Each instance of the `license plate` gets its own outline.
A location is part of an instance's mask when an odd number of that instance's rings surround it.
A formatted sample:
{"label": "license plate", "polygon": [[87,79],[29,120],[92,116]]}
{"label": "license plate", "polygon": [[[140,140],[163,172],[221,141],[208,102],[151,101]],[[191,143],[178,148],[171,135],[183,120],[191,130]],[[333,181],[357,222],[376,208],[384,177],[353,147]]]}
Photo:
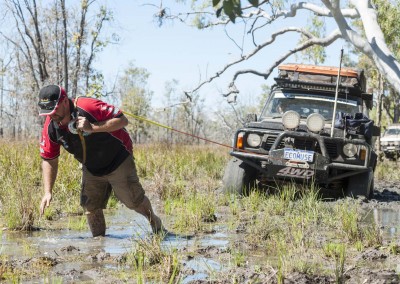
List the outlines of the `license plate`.
{"label": "license plate", "polygon": [[312,151],[298,150],[286,148],[284,150],[284,158],[290,160],[296,161],[300,161],[313,162],[314,152]]}

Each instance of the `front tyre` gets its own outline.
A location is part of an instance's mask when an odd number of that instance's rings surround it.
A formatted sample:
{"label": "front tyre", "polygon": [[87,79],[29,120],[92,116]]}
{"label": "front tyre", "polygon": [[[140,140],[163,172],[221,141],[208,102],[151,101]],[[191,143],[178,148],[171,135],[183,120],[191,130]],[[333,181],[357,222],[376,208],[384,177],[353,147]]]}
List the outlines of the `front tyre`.
{"label": "front tyre", "polygon": [[256,181],[257,171],[253,168],[247,164],[240,160],[236,158],[232,158],[228,163],[225,169],[223,180],[223,189],[225,193],[240,195],[244,196],[248,196],[250,192],[256,185]]}
{"label": "front tyre", "polygon": [[346,195],[352,197],[356,198],[357,196],[361,196],[366,198],[369,199],[373,197],[374,183],[374,173],[372,169],[368,171],[354,176],[349,177],[347,181],[347,184]]}

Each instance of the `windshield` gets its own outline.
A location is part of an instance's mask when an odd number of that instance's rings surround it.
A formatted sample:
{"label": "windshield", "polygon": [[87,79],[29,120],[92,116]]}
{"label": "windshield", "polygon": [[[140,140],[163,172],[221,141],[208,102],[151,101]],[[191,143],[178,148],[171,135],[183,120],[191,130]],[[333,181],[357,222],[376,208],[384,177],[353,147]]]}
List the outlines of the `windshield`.
{"label": "windshield", "polygon": [[[332,118],[334,106],[334,97],[330,97],[313,94],[299,93],[284,93],[279,91],[271,94],[271,96],[268,100],[266,105],[264,108],[260,118],[263,119],[269,117],[281,117],[283,113],[289,110],[293,110],[299,113],[301,117],[305,118],[314,113],[319,113],[327,120],[331,120]],[[360,111],[359,103],[353,99],[338,99],[336,111],[339,112],[354,114]]]}
{"label": "windshield", "polygon": [[390,128],[386,130],[384,134],[384,136],[395,135],[400,135],[400,128]]}

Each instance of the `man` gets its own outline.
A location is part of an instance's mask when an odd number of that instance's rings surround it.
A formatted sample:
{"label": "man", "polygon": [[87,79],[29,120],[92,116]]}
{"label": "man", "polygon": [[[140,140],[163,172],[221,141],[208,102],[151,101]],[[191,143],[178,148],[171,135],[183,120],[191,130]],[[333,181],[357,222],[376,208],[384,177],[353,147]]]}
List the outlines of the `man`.
{"label": "man", "polygon": [[281,100],[279,100],[277,105],[276,108],[276,112],[280,114],[281,114],[285,113],[286,109],[287,108],[285,103]]}
{"label": "man", "polygon": [[52,191],[57,175],[60,150],[60,144],[81,163],[83,171],[81,194],[81,203],[86,213],[89,226],[93,236],[105,236],[106,227],[103,210],[105,208],[112,189],[119,200],[129,208],[145,216],[149,220],[153,233],[164,232],[165,230],[160,219],[153,211],[150,201],[146,196],[137,175],[132,150],[132,142],[125,128],[129,121],[119,109],[95,98],[81,97],[72,100],[68,98],[64,89],[56,85],[50,85],[42,88],[39,94],[39,103],[40,111],[39,115],[46,116],[40,144],[40,154],[42,158],[43,183],[45,192],[40,205],[40,214],[44,213],[45,208],[49,206],[52,199]]}

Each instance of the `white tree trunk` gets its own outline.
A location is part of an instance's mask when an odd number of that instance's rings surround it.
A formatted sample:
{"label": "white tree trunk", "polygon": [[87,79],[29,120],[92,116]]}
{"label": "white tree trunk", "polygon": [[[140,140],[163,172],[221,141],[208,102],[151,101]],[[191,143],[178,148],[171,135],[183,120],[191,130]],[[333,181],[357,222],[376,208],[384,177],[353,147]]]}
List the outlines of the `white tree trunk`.
{"label": "white tree trunk", "polygon": [[383,75],[396,91],[400,93],[400,64],[386,45],[383,33],[378,24],[376,11],[371,6],[370,0],[350,0],[350,2],[358,12],[362,21],[366,37],[364,38],[349,27],[340,9],[339,4],[340,1],[335,1],[321,0],[331,12],[344,39],[348,41],[360,51],[373,60],[380,73]]}

